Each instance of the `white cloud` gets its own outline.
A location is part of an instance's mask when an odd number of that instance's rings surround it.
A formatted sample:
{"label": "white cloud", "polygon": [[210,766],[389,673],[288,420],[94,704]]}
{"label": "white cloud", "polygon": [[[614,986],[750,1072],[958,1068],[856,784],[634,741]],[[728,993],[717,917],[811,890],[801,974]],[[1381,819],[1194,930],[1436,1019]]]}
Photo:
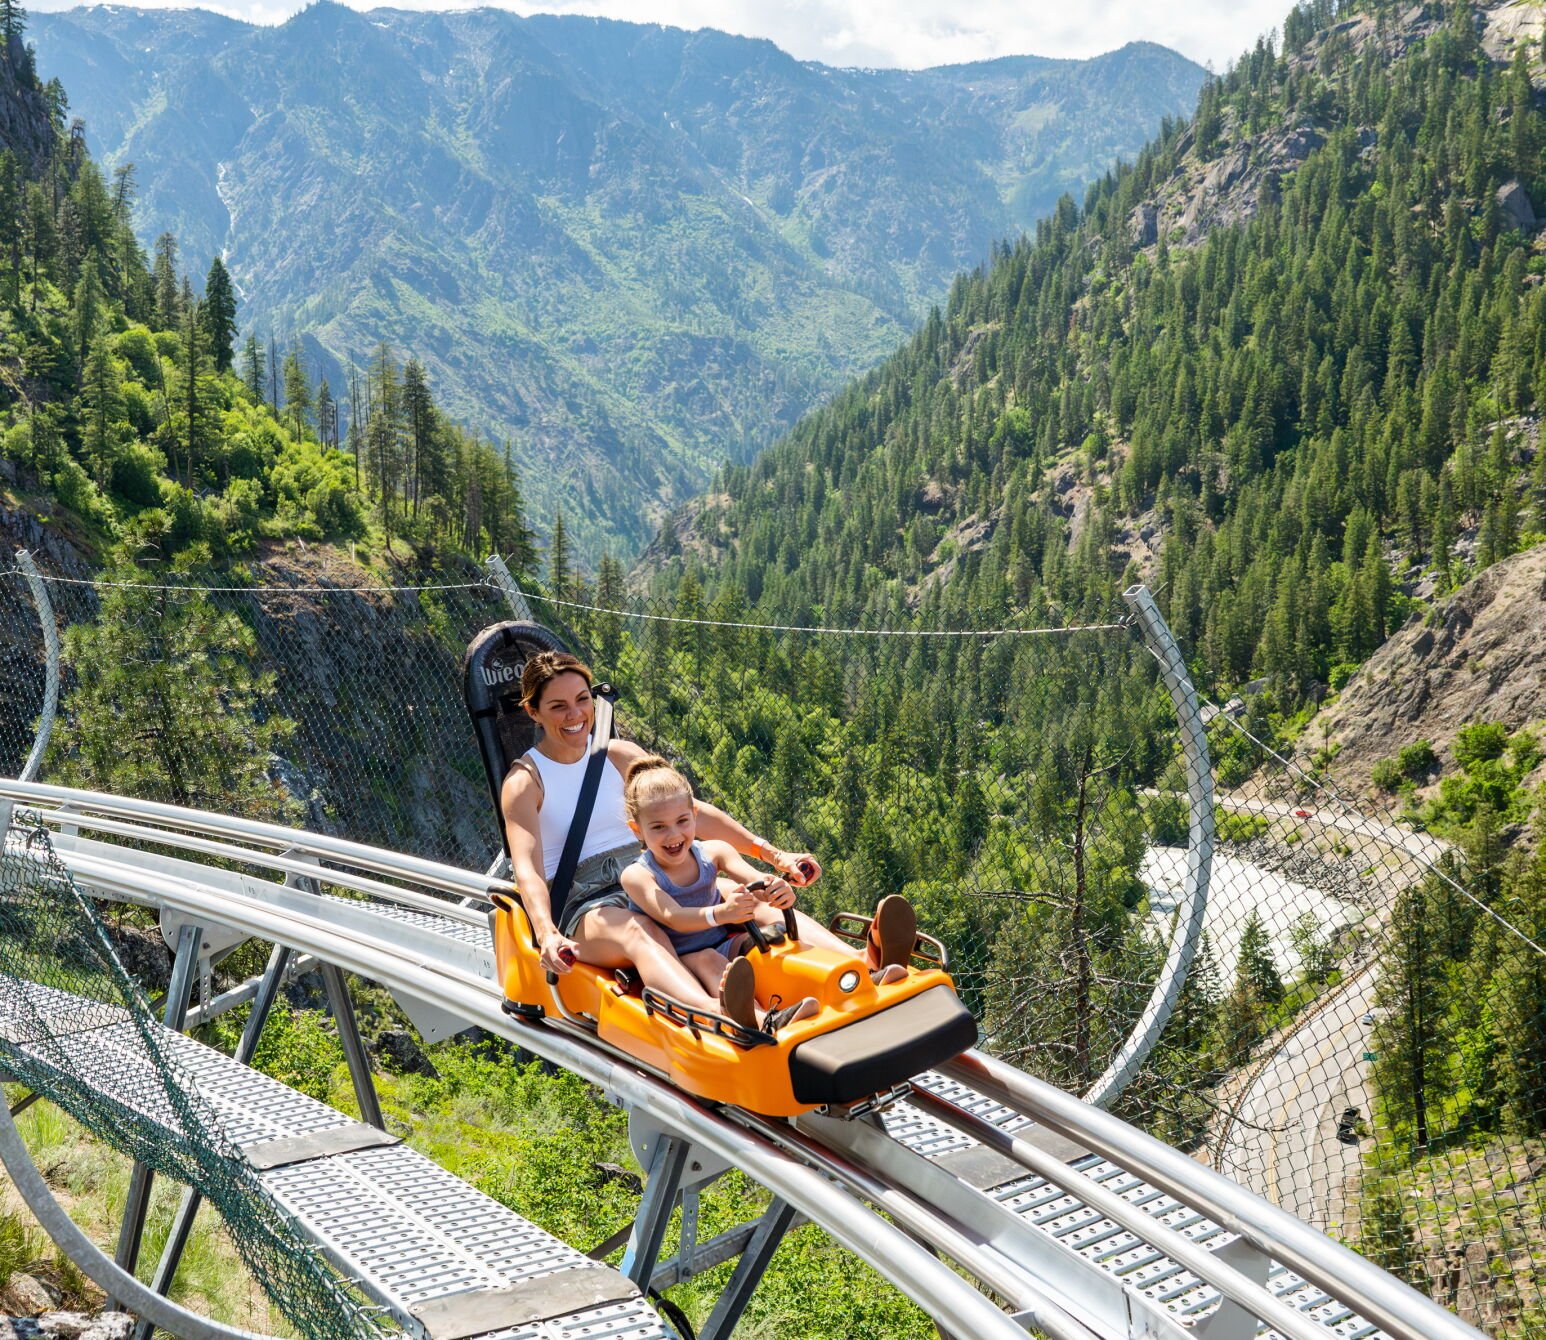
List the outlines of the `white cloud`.
{"label": "white cloud", "polygon": [[[1083,4],[1027,3],[1023,0],[884,0],[507,0],[500,6],[527,14],[537,12],[593,15],[691,28],[706,27],[769,39],[798,58],[838,65],[921,67],[1021,54],[1085,58],[1140,39],[1161,43],[1220,70],[1281,22],[1290,0],[1197,0],[1181,5],[1155,5],[1149,0],[1089,0]],[[294,0],[215,0],[204,7],[261,24],[280,21],[302,6]],[[395,0],[394,7],[432,10],[474,7],[454,0]],[[73,0],[32,0],[38,10],[69,8]],[[355,8],[371,8],[364,0],[355,0]]]}

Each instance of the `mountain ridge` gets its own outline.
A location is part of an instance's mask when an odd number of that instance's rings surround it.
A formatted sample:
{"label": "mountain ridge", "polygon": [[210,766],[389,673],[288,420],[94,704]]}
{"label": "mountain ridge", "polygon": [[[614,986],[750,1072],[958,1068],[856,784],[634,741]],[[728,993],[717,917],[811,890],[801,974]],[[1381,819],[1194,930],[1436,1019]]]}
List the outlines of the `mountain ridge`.
{"label": "mountain ridge", "polygon": [[1172,53],[1130,47],[1087,63],[1013,57],[947,72],[841,70],[795,59],[765,40],[568,16],[519,17],[491,9],[440,14],[317,3],[272,30],[197,11],[74,10],[36,16],[39,60],[71,88],[103,160],[138,164],[140,231],[147,241],[170,228],[191,258],[221,250],[244,299],[242,326],[304,337],[310,356],[335,384],[382,339],[422,357],[449,411],[477,430],[514,440],[536,513],[564,511],[588,552],[643,542],[666,507],[704,485],[717,461],[748,458],[814,403],[892,349],[955,273],[1139,142],[1160,118],[1187,107],[1203,72]]}

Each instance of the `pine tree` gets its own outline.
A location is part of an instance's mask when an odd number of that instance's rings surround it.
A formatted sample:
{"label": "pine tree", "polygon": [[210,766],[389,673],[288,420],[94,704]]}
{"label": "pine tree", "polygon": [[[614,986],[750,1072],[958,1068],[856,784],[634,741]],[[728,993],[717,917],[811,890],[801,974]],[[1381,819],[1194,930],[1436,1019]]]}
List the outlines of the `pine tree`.
{"label": "pine tree", "polygon": [[302,346],[297,338],[284,358],[283,371],[285,412],[294,436],[298,439],[302,437],[311,420],[313,408],[312,389],[305,367]]}
{"label": "pine tree", "polygon": [[0,45],[4,45],[0,51],[0,55],[11,68],[15,69],[13,52],[23,51],[22,39],[26,28],[26,13],[18,0],[0,0]]}
{"label": "pine tree", "polygon": [[267,819],[286,818],[285,792],[269,784],[268,759],[294,726],[276,712],[272,676],[257,672],[254,634],[235,615],[220,613],[203,593],[174,593],[155,585],[137,568],[110,571],[95,621],[70,627],[63,637],[76,678],[70,715],[60,719],[51,740],[49,768],[64,783],[162,799],[173,804]]}
{"label": "pine tree", "polygon": [[93,479],[104,488],[110,485],[113,465],[120,454],[123,410],[121,378],[107,342],[99,339],[91,347],[83,368],[82,387],[82,403],[84,411],[84,440]]}
{"label": "pine tree", "polygon": [[1281,1001],[1284,995],[1283,983],[1272,952],[1269,938],[1256,909],[1252,908],[1247,917],[1240,941],[1236,980],[1246,983],[1257,999],[1269,1004],[1275,1004]]}
{"label": "pine tree", "polygon": [[264,352],[255,334],[249,334],[245,342],[243,352],[243,381],[249,396],[255,404],[262,404],[264,400],[265,374],[265,359]]}
{"label": "pine tree", "polygon": [[408,486],[412,515],[417,518],[426,459],[431,451],[429,444],[433,429],[433,406],[422,366],[416,358],[410,358],[403,370],[403,409],[408,442]]}
{"label": "pine tree", "polygon": [[267,357],[268,395],[270,411],[276,420],[279,416],[279,397],[281,366],[275,338],[271,332],[269,339]]}
{"label": "pine tree", "polygon": [[82,264],[73,302],[73,344],[78,378],[83,376],[89,353],[97,335],[102,313],[103,299],[95,256],[88,256]]}
{"label": "pine tree", "polygon": [[319,439],[324,446],[336,448],[338,444],[338,407],[326,376],[321,378],[316,397],[316,414]]}
{"label": "pine tree", "polygon": [[177,264],[178,245],[174,235],[167,230],[156,239],[153,272],[156,320],[160,329],[175,330],[181,326],[181,312]]}
{"label": "pine tree", "polygon": [[219,255],[212,260],[206,279],[201,313],[208,349],[216,371],[222,374],[230,370],[234,359],[235,320],[237,305],[233,284]]}
{"label": "pine tree", "polygon": [[1431,1090],[1443,1081],[1441,1066],[1448,1044],[1445,1016],[1445,971],[1441,937],[1442,907],[1448,901],[1440,877],[1435,875],[1397,896],[1375,996],[1381,1012],[1373,1034],[1377,1058],[1373,1074],[1383,1101],[1396,1120],[1407,1125],[1418,1148],[1426,1148],[1430,1140],[1429,1103]]}
{"label": "pine tree", "polygon": [[184,419],[183,443],[186,450],[185,486],[192,490],[205,455],[205,449],[215,434],[210,422],[213,397],[199,303],[192,294],[191,287],[185,277],[177,303],[182,315],[181,329],[183,361],[177,379],[179,405]]}
{"label": "pine tree", "polygon": [[567,601],[572,600],[574,576],[573,559],[565,520],[561,510],[555,519],[548,550],[548,590],[555,601]]}

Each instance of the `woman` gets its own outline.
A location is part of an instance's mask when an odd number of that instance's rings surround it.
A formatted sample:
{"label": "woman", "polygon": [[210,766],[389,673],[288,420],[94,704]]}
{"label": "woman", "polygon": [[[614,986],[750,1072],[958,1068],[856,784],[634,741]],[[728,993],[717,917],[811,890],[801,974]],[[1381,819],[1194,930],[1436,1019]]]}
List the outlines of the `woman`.
{"label": "woman", "polygon": [[[646,753],[631,741],[611,740],[580,857],[559,924],[552,917],[549,890],[573,817],[586,766],[594,717],[591,669],[569,653],[543,651],[527,661],[522,677],[522,705],[542,731],[539,743],[513,765],[502,787],[501,803],[515,880],[539,947],[542,966],[549,972],[567,974],[575,958],[604,969],[634,965],[646,985],[693,1008],[719,1013],[721,1007],[677,957],[663,928],[631,909],[620,882],[621,870],[639,854],[639,840],[628,826],[622,787],[628,768]],[[766,890],[766,902],[777,909],[794,903],[791,885],[804,886],[820,876],[820,866],[811,854],[780,851],[711,804],[695,801],[697,834],[772,865],[783,876]],[[883,971],[888,964],[905,964],[915,933],[911,911],[902,899],[886,899],[892,905],[870,950],[871,965]]]}

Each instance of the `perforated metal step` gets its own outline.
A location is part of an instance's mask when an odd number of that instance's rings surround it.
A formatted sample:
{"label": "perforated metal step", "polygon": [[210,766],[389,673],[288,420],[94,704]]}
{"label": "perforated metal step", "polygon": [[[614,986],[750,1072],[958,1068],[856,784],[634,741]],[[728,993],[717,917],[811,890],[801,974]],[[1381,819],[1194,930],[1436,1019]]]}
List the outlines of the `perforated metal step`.
{"label": "perforated metal step", "polygon": [[[1030,1174],[989,1187],[986,1192],[1038,1229],[1166,1307],[1185,1324],[1195,1324],[1214,1313],[1222,1300],[1217,1290],[1132,1233],[1087,1206],[1079,1194],[1080,1178],[1092,1180],[1145,1212],[1153,1220],[1216,1252],[1237,1236],[1148,1183],[1097,1155],[1087,1154],[1069,1161],[1069,1177],[1057,1183]],[[1272,1263],[1267,1285],[1284,1302],[1324,1325],[1328,1336],[1344,1340],[1388,1340],[1384,1333],[1282,1265]],[[935,1162],[979,1148],[974,1140],[914,1106],[903,1102],[885,1113],[886,1132],[910,1149]],[[935,1072],[925,1072],[912,1082],[1008,1133],[1024,1135],[1035,1123],[993,1100]],[[1283,1340],[1276,1331],[1262,1326],[1257,1340]]]}
{"label": "perforated metal step", "polygon": [[[633,1285],[618,1273],[596,1263],[400,1143],[381,1145],[379,1133],[173,1030],[154,1025],[154,1038],[173,1069],[214,1113],[234,1146],[290,1146],[297,1158],[258,1172],[259,1179],[340,1271],[412,1334],[436,1340],[665,1340],[670,1334]],[[92,1003],[35,983],[0,976],[0,1036],[48,1067],[94,1082],[125,1112],[178,1134],[183,1128],[137,1026],[122,1008]],[[72,1019],[72,1032],[55,1032],[49,1020]]]}

